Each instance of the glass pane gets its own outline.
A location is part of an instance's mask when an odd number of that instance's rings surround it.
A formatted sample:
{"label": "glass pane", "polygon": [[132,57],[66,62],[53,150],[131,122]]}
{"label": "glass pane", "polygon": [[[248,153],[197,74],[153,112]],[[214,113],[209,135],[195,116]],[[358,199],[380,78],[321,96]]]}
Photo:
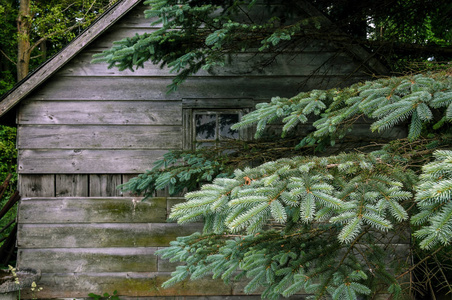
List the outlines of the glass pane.
{"label": "glass pane", "polygon": [[216,139],[216,115],[214,114],[196,114],[195,117],[195,132],[196,140]]}
{"label": "glass pane", "polygon": [[231,129],[231,126],[236,123],[239,122],[239,115],[237,114],[220,114],[219,117],[219,133],[220,137],[225,138],[233,138],[235,139],[239,137],[239,135],[238,131],[234,130]]}

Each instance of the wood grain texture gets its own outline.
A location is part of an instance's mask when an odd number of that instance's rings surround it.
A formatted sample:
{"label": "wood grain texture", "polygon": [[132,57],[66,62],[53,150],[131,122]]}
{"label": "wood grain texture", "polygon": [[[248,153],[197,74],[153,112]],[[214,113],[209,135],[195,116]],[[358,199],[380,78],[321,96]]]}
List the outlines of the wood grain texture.
{"label": "wood grain texture", "polygon": [[[228,56],[228,62],[225,66],[219,67],[212,67],[209,71],[205,70],[201,70],[192,76],[263,76],[261,77],[270,76],[340,76],[355,72],[364,76],[363,70],[360,70],[359,62],[355,60],[349,55],[340,52],[336,49],[333,51],[324,51],[320,50],[316,52],[298,52],[284,53],[277,56],[273,54],[251,53],[241,53]],[[57,76],[102,76],[121,77],[125,76],[138,77],[147,76],[160,77],[175,76],[167,66],[163,68],[150,62],[144,63],[144,68],[137,68],[132,71],[128,69],[120,71],[116,68],[107,68],[107,63],[92,63],[94,52],[89,52],[85,51],[79,55],[58,72]]]}
{"label": "wood grain texture", "polygon": [[[147,29],[151,27],[151,25],[149,25],[157,19],[153,18],[145,18],[144,10],[150,9],[150,5],[138,4],[135,8],[128,13],[125,17],[121,19],[115,24],[115,28],[135,28],[133,29],[141,28],[145,28]],[[155,25],[154,27],[158,26],[159,25]]]}
{"label": "wood grain texture", "polygon": [[132,125],[122,126],[114,125],[110,126],[100,125],[79,126],[75,125],[20,125],[18,128],[18,139],[17,143],[19,149],[114,149],[154,149],[158,150],[163,149],[174,149],[182,147],[182,134],[180,126],[140,126]]}
{"label": "wood grain texture", "polygon": [[[89,293],[102,294],[106,292],[112,294],[114,290],[118,290],[121,299],[128,296],[134,299],[140,299],[134,297],[158,297],[156,298],[143,298],[149,300],[181,300],[186,299],[186,296],[192,296],[200,300],[199,295],[217,295],[225,297],[219,299],[229,299],[229,295],[233,295],[233,285],[225,285],[221,279],[212,280],[208,278],[192,281],[187,280],[176,284],[170,288],[162,289],[161,284],[170,278],[170,273],[144,272],[89,272],[85,273],[44,273],[38,285],[43,287],[43,290],[39,293],[39,297],[43,299],[55,299],[65,298],[69,299],[80,298],[86,298]],[[28,290],[21,294],[26,298],[32,299],[32,297]]]}
{"label": "wood grain texture", "polygon": [[[136,78],[124,77],[60,77],[47,83],[45,87],[39,89],[28,98],[35,100],[107,100],[112,101],[119,100],[123,101],[128,100],[179,100],[183,98],[251,98],[257,100],[265,99],[268,101],[272,96],[291,97],[302,91],[308,91],[314,89],[323,89],[356,82],[366,78],[361,76],[350,77],[345,76],[321,76],[313,78],[309,77],[257,77],[249,76],[225,78],[203,77],[191,77],[175,92],[167,94],[167,87],[172,81],[171,77],[164,78],[160,77],[140,77]],[[148,86],[153,88],[142,88]]]}
{"label": "wood grain texture", "polygon": [[96,174],[100,173],[107,174],[114,174],[141,173],[150,168],[157,159],[162,158],[166,150],[19,150],[18,159],[18,173],[23,174]]}
{"label": "wood grain texture", "polygon": [[63,273],[104,272],[157,272],[157,256],[155,255],[156,247],[128,247],[126,248],[78,248],[38,249],[20,249],[18,255],[18,265],[39,270],[43,273]]}
{"label": "wood grain texture", "polygon": [[18,247],[22,249],[57,248],[99,248],[122,247],[155,247],[168,246],[170,241],[174,240],[179,236],[184,236],[192,234],[193,232],[202,230],[202,224],[186,224],[182,225],[170,223],[110,223],[76,224],[66,223],[64,224],[19,224],[18,229]]}
{"label": "wood grain texture", "polygon": [[21,197],[55,197],[55,175],[49,175],[37,174],[35,175],[19,175],[18,186]]}
{"label": "wood grain texture", "polygon": [[85,50],[89,52],[109,49],[113,46],[113,42],[118,41],[131,36],[138,34],[150,33],[157,30],[157,27],[143,27],[139,28],[131,27],[116,27],[116,26],[104,32],[104,34],[92,42]]}
{"label": "wood grain texture", "polygon": [[[126,183],[131,179],[138,176],[140,174],[123,174],[122,177],[122,182],[125,183]],[[129,191],[125,191],[121,190],[122,196],[127,197],[135,197],[133,198],[139,197],[139,195],[135,193]]]}
{"label": "wood grain texture", "polygon": [[97,125],[181,125],[181,105],[180,101],[107,101],[30,101],[24,100],[18,114],[18,124],[40,124],[45,125],[56,124],[79,125],[77,124]]}
{"label": "wood grain texture", "polygon": [[233,109],[250,108],[254,108],[256,103],[253,99],[249,98],[207,98],[198,97],[194,98],[182,98],[182,107],[185,111],[185,109]]}
{"label": "wood grain texture", "polygon": [[113,197],[122,195],[121,191],[117,188],[122,182],[122,176],[117,174],[104,174],[98,175],[93,173],[90,177],[89,185],[90,197]]}
{"label": "wood grain texture", "polygon": [[[59,198],[23,198],[21,202],[18,216],[20,224],[52,224],[75,223],[163,223],[166,221],[167,208],[167,198],[154,198],[144,201],[140,198],[120,197],[98,198],[92,197],[88,198],[80,197],[61,197]],[[170,200],[173,202],[178,200]]]}
{"label": "wood grain texture", "polygon": [[[68,196],[75,197],[73,196],[81,197],[85,197],[89,196],[89,187],[88,185],[89,175],[81,174],[70,175],[62,174],[56,174],[55,177],[55,197],[64,197]],[[59,212],[54,212],[57,214]]]}

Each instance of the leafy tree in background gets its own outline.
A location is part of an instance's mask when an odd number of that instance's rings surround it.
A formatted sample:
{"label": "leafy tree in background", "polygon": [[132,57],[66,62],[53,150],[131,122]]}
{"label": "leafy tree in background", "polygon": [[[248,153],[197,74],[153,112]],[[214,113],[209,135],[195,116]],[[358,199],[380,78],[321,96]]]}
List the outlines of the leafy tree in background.
{"label": "leafy tree in background", "polygon": [[[451,293],[452,221],[452,155],[451,146],[452,96],[452,72],[447,67],[451,57],[452,4],[442,1],[321,1],[285,1],[280,5],[261,6],[254,0],[237,1],[194,0],[190,1],[148,0],[151,8],[144,13],[163,26],[153,33],[133,36],[119,42],[95,58],[120,69],[142,67],[145,61],[170,67],[177,75],[168,90],[173,91],[191,74],[225,64],[229,55],[245,51],[277,54],[299,49],[315,40],[346,48],[358,43],[385,64],[395,77],[383,78],[346,87],[303,92],[290,98],[274,97],[270,103],[260,104],[233,127],[238,129],[256,126],[256,139],[266,134],[267,125],[277,122],[282,126],[282,143],[286,151],[272,152],[273,142],[263,140],[235,142],[235,150],[227,156],[220,148],[170,152],[150,170],[125,184],[122,188],[151,197],[154,191],[168,187],[172,193],[187,189],[186,202],[173,207],[170,218],[181,223],[204,220],[204,232],[178,238],[158,254],[165,258],[186,263],[178,267],[164,286],[189,278],[194,280],[207,275],[229,281],[241,278],[246,281],[245,292],[253,292],[262,287],[262,296],[272,298],[306,291],[318,300],[328,295],[335,299],[356,299],[361,296],[374,297],[380,292],[394,297],[426,297],[426,293]],[[344,142],[356,121],[364,119],[371,120],[370,131],[383,132],[396,126],[407,128],[407,137],[378,144],[370,143],[359,150],[330,156],[319,151]],[[314,119],[310,133],[298,137],[297,128]],[[412,75],[406,73],[425,71],[431,61],[444,61],[433,65],[434,72]],[[404,242],[410,244],[409,255],[396,245]],[[271,17],[259,17],[265,8]],[[329,18],[315,12],[313,6]],[[198,188],[200,182],[209,182]]]}
{"label": "leafy tree in background", "polygon": [[[11,177],[7,190],[0,199],[0,209],[3,208],[7,201],[14,193],[17,181],[16,169],[17,169],[16,161],[17,157],[16,144],[16,128],[5,126],[1,126],[0,129],[0,185],[4,182],[10,174],[15,174]],[[11,209],[4,217],[0,219],[0,229],[4,229],[9,224],[15,220],[16,216],[16,209]],[[8,236],[14,226],[10,226],[0,233],[0,246],[1,246],[5,237]]]}
{"label": "leafy tree in background", "polygon": [[0,30],[0,71],[2,75],[0,82],[0,94],[7,92],[15,83],[28,75],[29,71],[34,69],[60,50],[96,19],[105,9],[114,4],[118,0],[81,0],[73,1],[63,0],[35,1],[27,0],[23,1],[7,0],[0,0],[0,9],[1,23]]}

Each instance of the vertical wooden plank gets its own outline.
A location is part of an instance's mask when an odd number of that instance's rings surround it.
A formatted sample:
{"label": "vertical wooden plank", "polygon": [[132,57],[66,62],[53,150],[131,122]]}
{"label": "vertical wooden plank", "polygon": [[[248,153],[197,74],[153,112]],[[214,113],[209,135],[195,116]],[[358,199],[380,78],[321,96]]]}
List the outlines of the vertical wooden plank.
{"label": "vertical wooden plank", "polygon": [[55,175],[51,174],[52,175],[33,174],[31,175],[19,175],[19,192],[22,197],[55,197]]}
{"label": "vertical wooden plank", "polygon": [[89,191],[90,197],[101,197],[122,196],[121,191],[116,188],[122,183],[122,176],[118,174],[90,174],[89,177]]}
{"label": "vertical wooden plank", "polygon": [[[140,174],[123,174],[122,177],[122,183],[126,183],[127,182],[131,179],[138,176]],[[138,197],[139,195],[133,193],[128,191],[123,191],[125,192],[120,191],[124,197]]]}
{"label": "vertical wooden plank", "polygon": [[192,149],[193,138],[192,117],[192,109],[190,108],[185,108],[187,109],[183,109],[183,119],[182,117],[183,123],[183,141],[182,146],[184,150],[191,149]]}
{"label": "vertical wooden plank", "polygon": [[72,197],[76,196],[87,197],[88,195],[88,175],[75,175],[57,174],[55,180],[55,193],[56,197]]}
{"label": "vertical wooden plank", "polygon": [[[254,126],[252,127],[244,128],[240,129],[240,139],[242,140],[249,141],[253,139],[255,132],[255,128]],[[251,110],[250,108],[243,108],[240,120],[244,115],[248,114]]]}
{"label": "vertical wooden plank", "polygon": [[[187,189],[186,188],[181,192],[175,195],[170,195],[168,188],[163,189],[165,190],[159,190],[154,192],[154,197],[183,197],[187,193]],[[126,174],[122,175],[123,181],[121,182],[125,183],[131,179],[138,176],[140,174]],[[140,195],[134,194],[130,192],[123,192],[122,196],[127,197],[139,197],[144,195]]]}
{"label": "vertical wooden plank", "polygon": [[165,189],[161,190],[157,190],[155,193],[155,197],[170,197],[169,191],[167,187]]}

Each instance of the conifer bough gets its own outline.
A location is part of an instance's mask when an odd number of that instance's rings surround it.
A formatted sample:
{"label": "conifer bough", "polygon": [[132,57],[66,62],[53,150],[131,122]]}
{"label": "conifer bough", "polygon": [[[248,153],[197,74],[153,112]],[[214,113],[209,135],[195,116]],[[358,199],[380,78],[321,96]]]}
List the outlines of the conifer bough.
{"label": "conifer bough", "polygon": [[[256,139],[264,134],[268,125],[274,122],[282,124],[282,137],[297,135],[297,128],[312,120],[313,131],[300,138],[292,157],[269,161],[252,168],[236,168],[231,159],[256,162],[248,154],[253,151],[246,144],[231,155],[225,157],[216,149],[168,153],[153,169],[123,185],[123,189],[149,196],[156,190],[167,188],[176,193],[187,188],[186,201],[173,207],[170,218],[180,223],[204,221],[204,232],[178,238],[168,247],[157,252],[161,257],[182,263],[163,286],[167,287],[188,278],[195,280],[208,275],[225,281],[246,280],[245,293],[252,293],[261,287],[263,297],[274,299],[299,293],[312,294],[312,298],[356,299],[361,295],[391,294],[394,299],[408,293],[403,277],[429,258],[437,260],[441,252],[448,261],[441,268],[440,287],[452,293],[447,266],[450,261],[452,233],[452,152],[450,148],[450,124],[452,120],[452,79],[450,71],[380,79],[340,89],[316,90],[301,93],[291,98],[274,97],[269,103],[259,104],[254,111],[244,116],[233,128],[256,127]],[[325,27],[317,18],[295,21],[282,27],[283,19],[273,18],[259,23],[234,21],[230,16],[239,13],[246,21],[251,19],[242,9],[246,3],[251,10],[257,1],[225,1],[222,6],[214,1],[188,1],[148,0],[151,7],[145,14],[156,19],[161,28],[150,34],[138,35],[118,42],[110,49],[97,56],[96,61],[102,61],[120,69],[143,67],[145,61],[168,66],[177,74],[169,90],[174,90],[190,75],[202,69],[224,64],[227,54],[250,48],[259,52],[287,49],[292,41],[299,41],[303,35]],[[357,120],[370,120],[370,131],[383,132],[395,126],[407,127],[407,137],[380,146],[378,150],[368,153],[355,152],[323,157],[295,155],[307,149],[320,151],[343,141]],[[400,251],[400,244],[410,244],[410,252]],[[417,247],[424,251],[415,263]]]}
{"label": "conifer bough", "polygon": [[[384,130],[396,125],[408,126],[408,137],[391,143],[372,153],[350,153],[324,157],[294,157],[268,162],[253,168],[238,169],[229,173],[221,167],[224,162],[207,159],[199,154],[168,154],[153,170],[126,184],[124,188],[137,192],[149,187],[152,192],[156,187],[154,182],[165,182],[159,189],[176,182],[179,189],[192,186],[183,182],[206,181],[208,175],[214,178],[211,183],[202,185],[200,189],[186,194],[187,201],[173,207],[170,218],[180,223],[204,221],[204,231],[187,237],[180,237],[168,248],[157,251],[163,258],[183,262],[164,285],[169,286],[187,278],[196,279],[208,275],[228,281],[234,280],[248,280],[244,292],[251,293],[263,287],[262,297],[274,298],[301,293],[312,293],[316,299],[329,294],[335,299],[356,299],[361,294],[390,293],[395,297],[403,295],[402,283],[397,278],[412,267],[406,253],[400,252],[397,244],[411,242],[425,250],[443,248],[450,252],[452,237],[452,150],[434,150],[439,147],[450,147],[449,130],[451,117],[448,113],[452,104],[451,77],[444,73],[383,79],[340,89],[302,93],[290,99],[275,98],[269,103],[258,105],[257,109],[244,117],[235,127],[240,128],[278,120],[283,121],[283,136],[296,127],[291,118],[297,117],[301,123],[315,115],[319,119],[312,124],[317,129],[301,139],[299,148],[306,147],[307,142],[322,147],[344,137],[359,116],[375,120],[369,127],[374,130]],[[420,169],[414,164],[425,161],[431,161]],[[410,222],[414,231],[412,241],[408,233]],[[175,165],[180,157],[185,158],[185,164]],[[192,170],[192,178],[186,170]],[[140,189],[134,188],[141,182]]]}

